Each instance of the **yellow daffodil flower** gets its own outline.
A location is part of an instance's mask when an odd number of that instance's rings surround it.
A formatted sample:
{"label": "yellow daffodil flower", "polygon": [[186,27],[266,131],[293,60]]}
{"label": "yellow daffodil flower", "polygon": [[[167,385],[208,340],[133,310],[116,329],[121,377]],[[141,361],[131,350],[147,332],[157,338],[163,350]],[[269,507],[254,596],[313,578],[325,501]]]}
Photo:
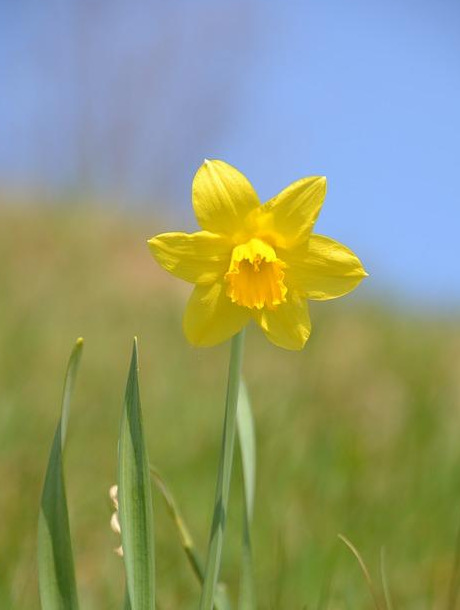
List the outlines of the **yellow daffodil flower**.
{"label": "yellow daffodil flower", "polygon": [[302,348],[309,337],[311,327],[307,299],[324,300],[336,298],[353,290],[367,274],[360,261],[351,250],[333,239],[311,233],[326,194],[326,179],[322,177],[307,177],[293,183],[275,197],[262,205],[254,189],[245,176],[233,167],[221,161],[206,161],[195,174],[192,191],[194,211],[201,231],[190,234],[179,232],[159,234],[148,241],[152,254],[159,264],[172,274],[195,285],[184,315],[184,331],[189,341],[196,346],[211,346],[226,340],[238,332],[251,320],[255,320],[271,342],[286,349],[297,350]]}

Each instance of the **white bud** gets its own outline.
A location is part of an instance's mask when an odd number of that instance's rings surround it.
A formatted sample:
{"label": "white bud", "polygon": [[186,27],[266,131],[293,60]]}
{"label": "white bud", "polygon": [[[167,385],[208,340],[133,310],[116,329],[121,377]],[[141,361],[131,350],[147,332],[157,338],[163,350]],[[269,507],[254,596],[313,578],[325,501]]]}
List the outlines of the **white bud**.
{"label": "white bud", "polygon": [[118,516],[118,512],[114,512],[112,515],[110,522],[110,526],[113,532],[117,534],[121,534],[121,530]]}
{"label": "white bud", "polygon": [[114,485],[110,487],[109,492],[110,499],[111,499],[115,509],[118,510],[118,485]]}

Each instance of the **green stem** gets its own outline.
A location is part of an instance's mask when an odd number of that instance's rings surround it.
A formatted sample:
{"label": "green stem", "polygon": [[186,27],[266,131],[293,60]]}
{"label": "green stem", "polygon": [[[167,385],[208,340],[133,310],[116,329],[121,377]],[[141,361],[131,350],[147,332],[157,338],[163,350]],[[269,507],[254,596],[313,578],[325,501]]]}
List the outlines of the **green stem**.
{"label": "green stem", "polygon": [[215,505],[207,558],[205,574],[200,604],[200,610],[212,610],[214,602],[214,596],[220,569],[223,540],[228,502],[233,459],[239,389],[240,384],[244,337],[244,330],[233,337],[231,345],[231,349],[224,424],[218,475],[216,487]]}

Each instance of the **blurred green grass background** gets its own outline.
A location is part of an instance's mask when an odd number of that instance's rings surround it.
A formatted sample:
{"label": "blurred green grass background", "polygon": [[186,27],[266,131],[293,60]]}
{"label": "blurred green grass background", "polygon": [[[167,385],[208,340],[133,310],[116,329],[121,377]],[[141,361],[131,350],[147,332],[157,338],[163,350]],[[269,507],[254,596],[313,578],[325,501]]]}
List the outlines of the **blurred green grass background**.
{"label": "blurred green grass background", "polygon": [[[160,270],[151,259],[144,240],[156,232],[156,219],[79,206],[35,207],[4,205],[0,210],[0,476],[0,608],[39,608],[35,556],[39,497],[49,449],[57,420],[66,362],[76,336],[85,337],[84,354],[71,415],[66,466],[68,494],[81,607],[86,609],[119,608],[122,600],[122,565],[111,550],[119,543],[110,528],[109,486],[115,482],[118,427],[133,335],[139,335],[141,393],[151,460],[165,476],[204,555],[210,522],[225,397],[228,345],[200,351],[188,345],[181,332],[181,316],[189,288]],[[460,517],[460,336],[456,317],[395,309],[390,301],[365,303],[357,296],[312,306],[313,334],[303,353],[290,353],[273,347],[254,329],[249,330],[244,368],[255,414],[258,445],[258,477],[253,536],[260,609],[316,609],[325,595],[332,610],[371,608],[369,593],[355,560],[336,536],[341,532],[357,544],[378,584],[380,548],[385,546],[388,576],[396,609],[446,608]],[[196,608],[199,592],[159,495],[155,495],[158,603],[160,610]],[[233,483],[222,577],[234,592],[237,588],[241,515],[241,492],[238,463]]]}

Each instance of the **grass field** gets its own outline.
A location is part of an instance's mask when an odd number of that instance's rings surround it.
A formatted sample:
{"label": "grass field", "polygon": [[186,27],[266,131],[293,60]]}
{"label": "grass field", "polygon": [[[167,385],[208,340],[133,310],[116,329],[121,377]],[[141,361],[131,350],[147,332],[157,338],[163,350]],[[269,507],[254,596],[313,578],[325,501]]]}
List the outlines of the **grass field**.
{"label": "grass field", "polygon": [[[206,548],[222,423],[229,346],[197,351],[186,343],[181,330],[181,317],[188,287],[155,267],[144,241],[159,228],[147,217],[128,220],[117,213],[79,208],[0,208],[0,607],[33,610],[39,608],[35,558],[39,498],[48,453],[57,419],[66,362],[76,336],[86,338],[83,359],[71,416],[66,465],[68,494],[81,607],[87,610],[120,608],[123,588],[121,563],[111,550],[119,543],[109,527],[110,507],[107,490],[115,482],[118,426],[133,335],[140,337],[141,391],[150,457],[169,483],[203,555]],[[314,332],[303,353],[289,353],[271,346],[254,328],[249,330],[244,368],[256,418],[258,449],[258,480],[253,534],[259,607],[266,610],[371,609],[371,596],[354,557],[336,537],[342,532],[361,550],[380,592],[379,564],[381,548],[385,546],[387,573],[395,609],[415,610],[460,608],[449,600],[460,515],[460,339],[458,320],[391,310],[387,303],[364,303],[357,297],[312,306]],[[196,609],[199,592],[160,497],[155,496],[159,610]],[[241,514],[240,476],[237,463],[233,485],[222,577],[229,585],[234,598],[237,589]]]}

